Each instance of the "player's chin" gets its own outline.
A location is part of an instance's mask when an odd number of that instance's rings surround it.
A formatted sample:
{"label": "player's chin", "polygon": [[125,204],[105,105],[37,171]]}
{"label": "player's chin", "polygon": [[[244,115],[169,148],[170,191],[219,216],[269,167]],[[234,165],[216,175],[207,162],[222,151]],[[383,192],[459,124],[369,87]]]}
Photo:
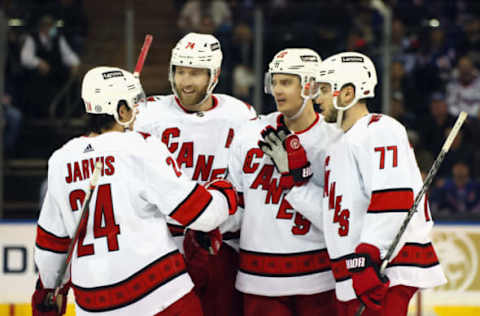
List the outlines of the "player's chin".
{"label": "player's chin", "polygon": [[182,104],[182,105],[187,106],[195,105],[195,104],[199,103],[199,96],[198,98],[197,94],[191,95],[186,95],[182,93],[180,96],[180,100]]}
{"label": "player's chin", "polygon": [[328,123],[332,123],[336,122],[336,115],[334,115],[335,113],[325,111],[322,113],[324,116],[324,120]]}

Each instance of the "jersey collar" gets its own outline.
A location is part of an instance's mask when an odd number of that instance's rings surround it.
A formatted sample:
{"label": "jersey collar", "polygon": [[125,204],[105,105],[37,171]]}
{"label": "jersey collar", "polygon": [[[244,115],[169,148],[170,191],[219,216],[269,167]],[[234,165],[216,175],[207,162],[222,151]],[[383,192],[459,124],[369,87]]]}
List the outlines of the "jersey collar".
{"label": "jersey collar", "polygon": [[[314,121],[306,128],[302,130],[293,133],[297,135],[305,133],[314,127],[319,121],[320,116],[319,115],[316,111],[315,113],[316,117]],[[277,118],[277,127],[278,125],[282,125],[286,126],[284,119],[284,115],[281,113],[280,113]]]}
{"label": "jersey collar", "polygon": [[213,104],[211,108],[205,111],[194,111],[188,110],[182,105],[180,101],[176,96],[174,97],[175,99],[176,104],[182,109],[185,113],[192,114],[199,112],[207,112],[212,110],[217,107],[218,103],[218,101],[217,97],[212,94]]}

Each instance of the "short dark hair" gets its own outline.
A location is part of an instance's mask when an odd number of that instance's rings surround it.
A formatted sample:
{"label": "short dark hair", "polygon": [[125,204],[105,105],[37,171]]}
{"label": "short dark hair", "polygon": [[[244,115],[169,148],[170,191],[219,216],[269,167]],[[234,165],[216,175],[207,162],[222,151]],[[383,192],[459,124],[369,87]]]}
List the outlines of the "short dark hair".
{"label": "short dark hair", "polygon": [[[109,114],[97,114],[87,113],[86,133],[95,133],[100,134],[104,131],[112,128],[116,122],[114,116]],[[120,100],[117,106],[117,114],[121,105],[125,105],[128,110],[132,110],[127,106],[126,101]]]}

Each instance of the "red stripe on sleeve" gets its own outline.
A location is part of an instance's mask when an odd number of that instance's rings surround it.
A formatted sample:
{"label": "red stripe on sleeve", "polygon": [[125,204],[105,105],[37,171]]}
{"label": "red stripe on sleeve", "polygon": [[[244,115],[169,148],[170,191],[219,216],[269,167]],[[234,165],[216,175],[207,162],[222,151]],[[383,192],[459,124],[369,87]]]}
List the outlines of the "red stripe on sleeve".
{"label": "red stripe on sleeve", "polygon": [[37,225],[37,229],[36,244],[39,248],[50,251],[58,253],[67,253],[68,249],[71,239],[68,237],[59,237],[45,230],[39,225]]}
{"label": "red stripe on sleeve", "polygon": [[370,204],[368,208],[368,213],[396,212],[406,212],[410,209],[413,204],[414,200],[413,190],[408,188],[402,188],[400,189],[394,189],[377,191],[373,191],[372,194]]}
{"label": "red stripe on sleeve", "polygon": [[175,210],[171,212],[169,216],[176,220],[184,226],[188,226],[193,222],[201,215],[211,202],[212,198],[211,194],[202,186],[197,184],[190,194],[177,206]]}

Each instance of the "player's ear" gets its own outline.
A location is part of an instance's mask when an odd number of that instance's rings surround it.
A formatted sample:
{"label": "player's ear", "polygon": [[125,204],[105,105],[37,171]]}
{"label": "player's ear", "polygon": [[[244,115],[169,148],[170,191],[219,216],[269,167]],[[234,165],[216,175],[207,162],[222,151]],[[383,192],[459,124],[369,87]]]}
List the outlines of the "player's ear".
{"label": "player's ear", "polygon": [[130,120],[131,114],[131,110],[126,104],[124,101],[119,101],[118,108],[117,107],[118,115],[120,121],[126,121]]}
{"label": "player's ear", "polygon": [[355,89],[353,85],[349,84],[348,84],[343,87],[342,88],[340,93],[342,94],[342,97],[344,104],[349,104],[355,97]]}

